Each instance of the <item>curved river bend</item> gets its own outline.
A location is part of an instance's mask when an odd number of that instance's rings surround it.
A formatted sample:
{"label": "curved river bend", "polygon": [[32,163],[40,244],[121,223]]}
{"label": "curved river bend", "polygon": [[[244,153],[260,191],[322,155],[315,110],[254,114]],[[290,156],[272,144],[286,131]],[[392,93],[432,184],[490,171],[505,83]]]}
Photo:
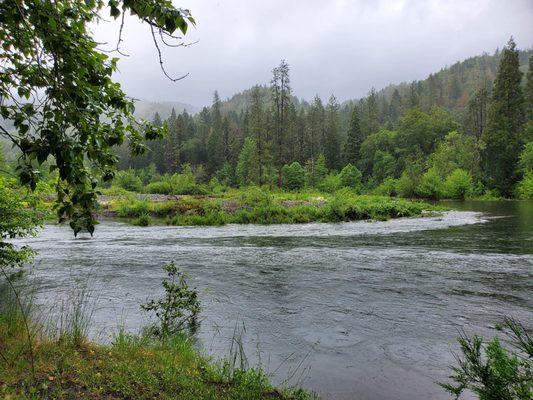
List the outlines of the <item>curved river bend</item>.
{"label": "curved river bend", "polygon": [[136,332],[147,322],[138,305],[159,293],[162,263],[173,260],[188,273],[190,284],[198,288],[204,308],[199,340],[208,353],[227,356],[235,330],[242,333],[246,354],[251,365],[260,364],[271,373],[276,384],[288,381],[316,391],[325,398],[336,399],[428,400],[451,398],[434,382],[445,378],[457,347],[455,339],[460,330],[491,336],[495,334],[493,327],[505,315],[512,315],[525,322],[533,320],[533,202],[473,203],[451,204],[466,211],[451,212],[439,217],[394,220],[389,222],[260,226],[188,227],[135,227],[109,222],[99,225],[94,238],[83,236],[75,239],[68,227],[48,226],[35,238],[26,241],[39,252],[33,276],[38,302],[58,305],[88,282],[88,302],[93,314],[92,336],[105,341],[121,326]]}

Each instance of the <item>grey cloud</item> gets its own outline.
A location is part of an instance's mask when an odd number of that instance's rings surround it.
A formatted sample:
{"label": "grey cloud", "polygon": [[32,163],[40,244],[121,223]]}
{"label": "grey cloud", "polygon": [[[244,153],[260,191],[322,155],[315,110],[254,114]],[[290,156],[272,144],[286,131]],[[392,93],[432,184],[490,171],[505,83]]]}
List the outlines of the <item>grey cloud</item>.
{"label": "grey cloud", "polygon": [[[190,74],[186,79],[173,84],[161,73],[148,27],[130,18],[125,23],[123,50],[130,54],[119,62],[120,72],[117,77],[129,95],[143,99],[181,101],[199,106],[209,104],[214,90],[218,90],[222,99],[257,83],[268,83],[271,69],[284,57],[291,65],[293,90],[297,96],[309,99],[317,93],[326,99],[332,92],[341,100],[363,96],[373,87],[380,88],[388,84],[419,79],[461,59],[500,47],[513,35],[521,48],[533,46],[533,2],[527,0],[419,1],[411,0],[383,1],[253,0],[183,0],[175,5],[191,9],[199,24],[187,34],[186,41],[198,43],[188,48],[164,49],[165,66],[171,75]],[[114,47],[118,33],[118,22],[97,24],[93,29],[99,40],[109,42],[108,47]]]}

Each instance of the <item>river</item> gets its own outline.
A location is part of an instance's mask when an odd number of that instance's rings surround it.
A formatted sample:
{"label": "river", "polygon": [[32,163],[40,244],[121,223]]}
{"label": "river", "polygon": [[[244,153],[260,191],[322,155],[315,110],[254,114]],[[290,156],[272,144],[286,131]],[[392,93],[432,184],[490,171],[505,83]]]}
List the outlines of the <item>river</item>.
{"label": "river", "polygon": [[161,265],[173,259],[189,276],[189,283],[198,289],[203,305],[199,342],[206,352],[218,356],[227,355],[236,330],[243,338],[244,348],[250,365],[262,365],[277,383],[289,382],[316,391],[327,399],[427,400],[452,398],[434,382],[447,378],[449,364],[453,363],[452,351],[457,351],[456,337],[462,329],[469,334],[496,335],[495,325],[507,314],[527,323],[533,322],[533,202],[467,202],[445,204],[457,210],[438,217],[401,219],[384,222],[258,226],[188,227],[134,227],[115,222],[104,222],[98,226],[94,238],[83,235],[75,239],[69,228],[49,224],[37,237],[25,241],[39,253],[31,276],[39,303],[56,307],[85,286],[92,317],[91,336],[107,342],[120,327],[136,332],[148,322],[138,306],[160,292]]}

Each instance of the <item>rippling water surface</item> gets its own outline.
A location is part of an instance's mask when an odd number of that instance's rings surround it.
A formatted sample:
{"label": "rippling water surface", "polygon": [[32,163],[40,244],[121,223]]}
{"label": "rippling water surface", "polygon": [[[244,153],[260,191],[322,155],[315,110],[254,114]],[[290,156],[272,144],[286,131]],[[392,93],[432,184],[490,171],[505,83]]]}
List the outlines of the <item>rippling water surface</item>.
{"label": "rippling water surface", "polygon": [[227,354],[235,329],[242,331],[249,364],[260,364],[272,373],[277,384],[286,380],[317,391],[326,399],[450,399],[435,383],[448,375],[447,366],[454,361],[450,351],[457,350],[455,339],[462,328],[468,333],[496,334],[492,327],[505,315],[512,315],[524,321],[533,321],[533,202],[483,203],[482,202],[448,204],[458,210],[434,217],[376,222],[264,226],[184,227],[159,226],[143,228],[108,222],[99,225],[94,238],[83,236],[75,239],[68,227],[49,226],[29,242],[39,253],[33,277],[41,303],[56,304],[69,297],[74,289],[87,282],[93,314],[92,336],[105,341],[121,326],[134,332],[147,322],[138,305],[160,292],[161,265],[173,259],[189,274],[190,283],[199,289],[204,309],[199,339],[206,352],[220,356]]}

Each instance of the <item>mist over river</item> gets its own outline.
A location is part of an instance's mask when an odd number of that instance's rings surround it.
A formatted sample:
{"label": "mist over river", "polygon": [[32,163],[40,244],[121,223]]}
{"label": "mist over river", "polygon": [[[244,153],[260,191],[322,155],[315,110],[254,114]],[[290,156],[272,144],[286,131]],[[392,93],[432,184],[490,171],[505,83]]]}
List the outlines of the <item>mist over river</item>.
{"label": "mist over river", "polygon": [[515,317],[530,327],[533,320],[533,202],[465,202],[445,204],[457,210],[438,216],[392,220],[385,222],[357,222],[333,224],[275,225],[231,225],[219,227],[135,227],[116,222],[104,222],[98,225],[94,237],[82,235],[75,239],[69,226],[47,225],[37,237],[18,242],[30,244],[38,253],[34,270],[30,278],[40,304],[57,308],[85,286],[88,294],[88,306],[92,311],[91,336],[108,342],[120,327],[135,333],[148,322],[138,306],[161,292],[162,264],[172,260],[189,274],[189,283],[198,289],[203,306],[199,345],[216,357],[228,354],[235,331],[241,333],[250,366],[260,363],[278,384],[286,380],[317,392],[327,399],[423,400],[452,398],[435,383],[449,375],[448,365],[454,362],[452,351],[457,351],[456,337],[462,329],[469,334],[496,335],[495,325],[505,315]]}

